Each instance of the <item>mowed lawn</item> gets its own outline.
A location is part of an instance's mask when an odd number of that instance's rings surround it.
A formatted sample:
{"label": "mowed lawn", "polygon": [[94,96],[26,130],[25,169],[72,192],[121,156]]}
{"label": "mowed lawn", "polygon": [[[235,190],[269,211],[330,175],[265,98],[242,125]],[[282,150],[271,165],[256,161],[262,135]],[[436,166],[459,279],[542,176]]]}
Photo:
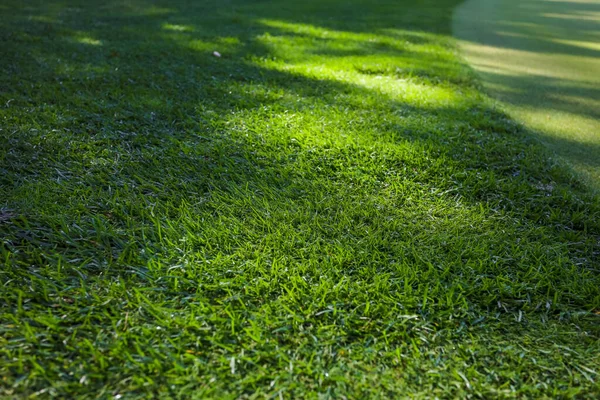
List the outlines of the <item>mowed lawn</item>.
{"label": "mowed lawn", "polygon": [[568,163],[570,167],[585,179],[590,187],[600,193],[600,1],[565,0],[561,1],[541,0],[467,0],[456,11],[453,27],[455,35],[462,40],[462,48],[467,59],[478,73],[487,91],[500,100],[500,105],[513,117],[524,124],[545,144]]}
{"label": "mowed lawn", "polygon": [[483,94],[474,73],[465,65],[451,36],[451,15],[459,0],[386,1],[382,0],[225,1],[107,0],[30,1],[4,0],[0,12],[0,398],[72,398],[415,398],[600,397],[600,202],[579,179],[553,160],[541,145]]}

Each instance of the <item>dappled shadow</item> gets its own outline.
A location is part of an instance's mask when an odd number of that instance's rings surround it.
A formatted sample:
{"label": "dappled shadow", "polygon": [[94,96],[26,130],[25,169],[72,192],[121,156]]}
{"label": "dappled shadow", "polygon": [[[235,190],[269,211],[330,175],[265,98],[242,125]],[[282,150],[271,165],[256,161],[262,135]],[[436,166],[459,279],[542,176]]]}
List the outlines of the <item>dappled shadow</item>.
{"label": "dappled shadow", "polygon": [[[97,147],[109,144],[114,154],[121,145],[135,149],[148,141],[164,147],[168,142],[161,134],[183,138],[192,131],[203,132],[223,128],[228,112],[270,105],[291,111],[299,111],[325,95],[330,104],[342,108],[363,106],[357,96],[336,97],[357,88],[342,81],[307,78],[301,74],[265,68],[251,60],[278,56],[274,48],[256,37],[265,37],[298,40],[302,33],[295,32],[297,25],[271,26],[262,19],[256,21],[229,6],[217,8],[216,15],[207,18],[207,23],[199,24],[171,4],[145,6],[143,2],[99,6],[91,20],[83,8],[60,6],[50,2],[39,8],[19,9],[27,23],[21,30],[5,29],[6,51],[5,78],[21,77],[18,88],[4,84],[3,102],[10,106],[6,114],[11,118],[18,118],[13,110],[20,109],[37,115],[29,127],[45,126],[49,129],[66,130],[65,142],[45,145],[51,158],[61,146]],[[332,38],[322,39],[324,46],[311,40],[303,57],[312,53],[319,57],[364,56],[357,59],[356,71],[368,75],[390,75],[395,78],[417,79],[424,77],[423,84],[438,84],[460,73],[460,67],[428,52],[415,51],[405,39],[416,37],[419,45],[428,44],[425,33],[401,35],[394,29],[395,42],[357,35],[353,50],[335,48],[336,44],[349,41]],[[17,151],[24,134],[10,140],[13,148],[9,154],[12,166],[20,166],[33,175],[40,174],[48,157],[37,157],[25,163],[23,155]],[[393,108],[400,108],[412,115],[439,113],[435,108],[428,111],[382,97]],[[377,56],[396,57],[395,64],[387,67],[378,62]],[[194,5],[189,13],[200,12],[193,7],[201,7],[208,12],[214,5]],[[214,36],[215,26],[222,27],[223,36]],[[214,57],[213,52],[219,50],[223,57]],[[429,28],[425,20],[423,29]]]}
{"label": "dappled shadow", "polygon": [[[35,279],[57,275],[54,288],[68,293],[88,282],[125,281],[145,288],[178,314],[198,303],[242,313],[246,323],[261,313],[266,303],[286,300],[286,291],[298,297],[285,304],[304,318],[302,329],[341,323],[338,316],[307,309],[306,305],[318,297],[326,308],[335,301],[336,287],[319,294],[320,283],[329,279],[352,286],[349,293],[367,293],[357,285],[366,284],[376,300],[343,294],[345,303],[333,305],[345,311],[374,302],[373,321],[392,303],[400,312],[429,317],[428,301],[454,318],[457,309],[535,311],[560,289],[565,307],[587,311],[596,294],[583,277],[597,265],[599,254],[594,250],[600,221],[588,218],[599,210],[589,194],[524,136],[521,128],[477,93],[470,71],[456,60],[454,47],[439,34],[447,34],[454,1],[420,1],[404,6],[384,1],[347,1],[281,2],[281,8],[258,1],[109,1],[99,5],[81,0],[68,7],[57,1],[26,7],[15,1],[11,18],[0,19],[2,50],[0,85],[2,138],[8,145],[0,160],[3,201],[17,216],[2,225],[4,255],[10,253],[10,285],[33,306],[56,307]],[[368,336],[371,321],[360,319],[339,344],[359,343]],[[207,331],[167,326],[170,335],[176,328],[216,354]],[[106,315],[124,311],[111,304],[96,305],[93,296],[79,296],[85,307],[106,307]],[[235,334],[221,327],[228,342],[237,347]],[[280,344],[288,340],[284,329],[274,337]],[[520,250],[518,242],[535,244]]]}
{"label": "dappled shadow", "polygon": [[[410,179],[435,193],[453,193],[472,206],[494,200],[507,211],[523,212],[513,206],[514,186],[544,194],[543,178],[534,166],[520,163],[528,143],[505,147],[521,131],[501,113],[483,106],[479,97],[462,92],[469,87],[469,74],[434,39],[427,31],[444,32],[448,20],[421,20],[419,33],[400,33],[398,24],[415,28],[416,20],[382,20],[375,27],[379,34],[361,31],[363,24],[372,25],[371,16],[341,23],[320,19],[318,12],[297,17],[299,5],[285,5],[278,20],[259,6],[233,3],[213,9],[214,5],[155,3],[149,6],[142,1],[125,4],[109,3],[93,11],[45,4],[42,8],[22,8],[19,21],[29,21],[18,30],[5,29],[5,68],[20,76],[20,87],[3,85],[4,118],[15,133],[7,137],[10,148],[5,157],[5,184],[21,186],[21,191],[34,190],[36,181],[55,180],[72,191],[74,204],[105,216],[105,224],[125,224],[129,216],[115,212],[115,207],[142,200],[161,210],[182,202],[198,204],[199,210],[219,206],[211,198],[213,192],[252,196],[269,186],[275,203],[301,200],[307,193],[323,191],[334,198],[345,194],[341,188],[323,187],[323,182],[345,182],[347,171],[361,171],[360,159],[344,155],[346,144],[335,150],[329,144],[368,140],[379,166],[376,170],[358,173],[371,183]],[[13,246],[52,241],[45,233],[57,228],[43,228],[38,239],[31,232],[24,235],[17,224]],[[112,241],[96,249],[95,259],[119,259],[124,244]],[[332,124],[317,115],[320,139],[313,139],[314,107],[347,117]],[[522,216],[546,224],[543,210],[551,204],[536,199]],[[573,214],[560,217],[578,229],[585,225],[574,205]],[[89,186],[99,189],[90,204],[76,188]],[[355,77],[356,82],[337,75],[335,64],[352,60],[352,70],[341,64],[338,69]],[[268,125],[253,127],[252,119],[268,120],[277,128],[274,137]],[[333,65],[334,73],[318,75],[324,59]],[[64,258],[71,248],[67,242],[55,244]],[[338,165],[335,154],[351,158],[348,166]],[[398,159],[391,156],[399,144],[407,153]],[[459,172],[449,177],[437,176],[445,167]],[[193,15],[202,15],[197,6],[210,13],[199,23]],[[295,165],[301,160],[309,175],[298,172]],[[107,203],[115,187],[123,194]],[[281,156],[273,160],[266,157],[275,148]],[[380,108],[381,118],[371,118],[375,105]],[[409,154],[425,154],[428,164]],[[102,270],[103,263],[96,260],[94,269]],[[286,46],[299,48],[287,55]],[[45,135],[43,131],[62,132],[57,135]],[[334,240],[336,233],[320,234]]]}
{"label": "dappled shadow", "polygon": [[[468,1],[458,8],[454,24],[455,35],[464,42],[463,48],[465,56],[481,77],[487,90],[511,109],[512,115],[538,134],[557,153],[576,165],[584,164],[590,167],[599,163],[598,153],[594,148],[598,142],[597,134],[600,129],[600,64],[600,5],[596,2],[527,0],[510,2],[490,1]],[[600,177],[600,171],[595,167],[584,172],[596,188]],[[571,146],[561,146],[562,137],[572,143],[579,142],[577,151]],[[588,151],[581,150],[589,143]]]}
{"label": "dappled shadow", "polygon": [[596,143],[582,142],[567,137],[551,136],[543,136],[543,140],[550,143],[551,147],[563,148],[580,164],[591,169],[596,169],[600,168],[600,161],[597,156],[600,152],[600,144]]}
{"label": "dappled shadow", "polygon": [[461,12],[465,13],[464,19],[471,21],[461,29],[468,30],[477,30],[484,34],[478,35],[474,34],[465,39],[473,42],[488,46],[540,53],[561,54],[571,56],[594,57],[600,56],[600,47],[598,43],[600,39],[600,5],[595,2],[526,0],[508,4],[499,2],[480,2],[475,6],[464,5]]}
{"label": "dappled shadow", "polygon": [[[496,65],[488,65],[481,63],[477,65],[480,69],[480,74],[498,98],[511,104],[528,106],[549,112],[565,112],[596,119],[600,118],[600,87],[590,83],[571,79],[551,77],[534,74],[516,74],[511,71],[507,71]],[[535,91],[535,96],[533,101],[531,91]]]}

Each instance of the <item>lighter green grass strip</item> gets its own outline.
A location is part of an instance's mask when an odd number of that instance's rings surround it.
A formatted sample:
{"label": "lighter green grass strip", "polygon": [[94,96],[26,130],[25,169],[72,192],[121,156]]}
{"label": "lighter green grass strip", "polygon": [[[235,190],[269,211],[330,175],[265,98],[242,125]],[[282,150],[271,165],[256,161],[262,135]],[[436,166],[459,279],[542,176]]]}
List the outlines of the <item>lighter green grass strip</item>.
{"label": "lighter green grass strip", "polygon": [[520,0],[469,0],[459,7],[454,15],[453,27],[454,35],[461,40],[465,57],[482,78],[485,88],[499,100],[502,106],[515,118],[537,133],[544,143],[565,159],[588,180],[591,186],[596,189],[600,188],[600,75],[600,2]]}

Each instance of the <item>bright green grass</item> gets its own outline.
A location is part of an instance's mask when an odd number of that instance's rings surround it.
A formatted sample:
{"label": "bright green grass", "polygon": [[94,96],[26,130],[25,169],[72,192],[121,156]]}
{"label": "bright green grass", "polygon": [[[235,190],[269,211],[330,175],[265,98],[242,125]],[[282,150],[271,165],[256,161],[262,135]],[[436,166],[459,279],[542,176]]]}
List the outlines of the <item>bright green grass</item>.
{"label": "bright green grass", "polygon": [[11,1],[0,5],[0,144],[0,397],[123,398],[333,398],[596,397],[600,395],[600,203],[506,116],[492,108],[458,55],[450,34],[450,17],[457,1],[168,1]]}
{"label": "bright green grass", "polygon": [[454,32],[458,38],[462,39],[466,57],[479,74],[489,92],[502,101],[502,105],[515,118],[534,131],[542,141],[565,159],[586,178],[593,189],[600,190],[600,2],[591,0],[468,0],[458,8],[454,22]]}

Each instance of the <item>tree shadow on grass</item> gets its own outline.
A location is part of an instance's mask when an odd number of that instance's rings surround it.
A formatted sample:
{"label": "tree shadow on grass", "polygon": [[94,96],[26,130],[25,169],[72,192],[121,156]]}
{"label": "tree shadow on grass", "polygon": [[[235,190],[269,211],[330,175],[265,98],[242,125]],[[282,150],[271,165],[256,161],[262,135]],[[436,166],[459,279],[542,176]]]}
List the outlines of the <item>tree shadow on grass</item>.
{"label": "tree shadow on grass", "polygon": [[529,52],[566,55],[567,56],[597,57],[600,53],[596,45],[600,37],[598,28],[600,21],[597,16],[600,11],[598,4],[593,2],[583,2],[539,1],[531,0],[507,4],[488,2],[482,2],[476,7],[470,7],[465,18],[471,19],[470,25],[483,27],[491,33],[483,35],[470,37],[469,40],[483,45]]}
{"label": "tree shadow on grass", "polygon": [[[404,180],[418,192],[444,193],[442,205],[459,195],[463,204],[478,207],[491,201],[507,211],[544,226],[558,222],[580,229],[589,229],[580,205],[573,204],[568,215],[545,214],[556,199],[547,197],[548,187],[565,178],[550,166],[523,164],[523,152],[532,150],[525,140],[515,138],[519,131],[503,114],[481,106],[477,97],[443,106],[423,99],[404,102],[381,88],[373,78],[406,79],[425,90],[449,90],[468,79],[454,60],[429,54],[430,42],[398,42],[385,35],[360,37],[356,32],[350,36],[350,49],[342,47],[343,38],[314,38],[327,32],[323,27],[304,27],[290,22],[268,25],[262,17],[258,23],[243,13],[244,7],[219,9],[202,24],[187,16],[199,11],[137,2],[129,12],[105,5],[88,21],[90,10],[57,7],[54,15],[37,14],[34,8],[25,12],[31,22],[21,31],[9,35],[16,39],[8,50],[17,62],[8,64],[22,79],[4,95],[18,111],[4,111],[16,132],[9,137],[10,150],[5,157],[5,184],[22,186],[17,191],[21,197],[54,179],[45,196],[67,199],[49,206],[59,215],[79,209],[94,243],[96,217],[122,233],[89,253],[99,271],[120,258],[123,248],[136,241],[138,255],[144,241],[127,239],[127,220],[140,218],[150,225],[161,224],[135,208],[139,200],[173,218],[178,204],[195,204],[197,212],[219,206],[212,192],[237,196],[243,193],[256,201],[254,193],[270,192],[269,204],[295,202],[313,192],[341,200],[347,193],[343,186],[362,181],[365,186],[352,196],[370,198],[369,189],[381,194],[394,180]],[[278,47],[301,45],[305,48],[290,55],[288,62],[307,59],[317,66],[320,60],[358,58],[353,73],[371,80],[372,88],[333,77],[310,76],[267,61],[276,54]],[[33,243],[53,242],[52,233],[65,223],[59,219]],[[55,249],[65,257],[71,247],[74,259],[81,249],[65,241]],[[533,201],[520,204],[518,191],[531,194]],[[374,229],[379,218],[370,216],[367,225]],[[314,116],[315,105],[330,112]],[[381,119],[368,118],[377,106]],[[404,74],[394,62],[417,74]],[[373,155],[360,150],[362,140]],[[310,132],[314,125],[322,127],[320,133]],[[338,119],[331,125],[322,117]],[[339,205],[333,209],[353,214]],[[211,54],[220,49],[221,58]],[[346,156],[348,165],[338,163]],[[333,230],[330,241],[339,236]],[[430,28],[428,20],[420,28]],[[30,52],[17,51],[29,46]],[[389,25],[375,27],[384,31]],[[551,170],[554,176],[543,178]],[[560,236],[560,228],[551,231]]]}
{"label": "tree shadow on grass", "polygon": [[[503,71],[495,65],[496,72],[480,72],[481,76],[490,86],[499,99],[518,106],[539,108],[548,112],[565,112],[593,119],[600,119],[600,99],[600,88],[580,81],[532,74],[526,75],[519,75],[509,71]],[[531,89],[536,91],[535,102],[531,101]],[[488,66],[482,63],[478,65],[486,71]],[[488,68],[495,68],[491,64]]]}
{"label": "tree shadow on grass", "polygon": [[[400,347],[412,340],[427,349],[420,336],[431,322],[454,332],[455,318],[469,324],[489,309],[532,312],[551,296],[563,310],[585,310],[595,303],[596,279],[588,273],[599,262],[592,243],[598,235],[597,203],[585,204],[586,193],[568,186],[578,184],[552,165],[503,114],[486,106],[468,83],[468,74],[451,56],[439,59],[430,53],[436,37],[411,33],[399,35],[392,15],[380,20],[361,12],[354,19],[330,20],[330,1],[312,13],[300,13],[301,3],[272,8],[267,5],[153,2],[108,3],[92,9],[45,2],[42,9],[24,8],[11,30],[4,30],[4,65],[13,75],[1,77],[7,150],[2,156],[3,192],[21,216],[2,224],[2,254],[10,253],[6,287],[26,298],[26,310],[52,309],[52,315],[66,315],[70,300],[82,311],[69,312],[68,322],[97,344],[100,354],[115,348],[94,337],[99,325],[110,324],[109,317],[131,313],[143,325],[150,320],[186,344],[200,343],[208,364],[198,367],[206,375],[225,347],[237,349],[250,338],[231,329],[233,318],[245,329],[254,322],[280,346],[292,346],[293,339],[314,336],[343,348],[376,346],[373,337]],[[412,15],[402,14],[400,26],[445,33],[449,11],[431,14],[432,1]],[[402,316],[412,312],[427,323],[387,327],[390,308]],[[177,318],[191,311],[211,320],[216,333]],[[145,349],[160,333],[155,329],[135,338]],[[158,341],[156,357],[178,357]],[[59,353],[68,347],[61,339],[49,347]],[[266,351],[266,362],[277,364],[275,353]],[[333,29],[338,40],[318,37]],[[306,343],[305,351],[313,353],[322,346]],[[123,370],[141,372],[145,367],[126,365]],[[368,319],[359,311],[372,303]],[[103,315],[88,316],[89,310],[102,310]],[[64,367],[49,365],[49,374]]]}

